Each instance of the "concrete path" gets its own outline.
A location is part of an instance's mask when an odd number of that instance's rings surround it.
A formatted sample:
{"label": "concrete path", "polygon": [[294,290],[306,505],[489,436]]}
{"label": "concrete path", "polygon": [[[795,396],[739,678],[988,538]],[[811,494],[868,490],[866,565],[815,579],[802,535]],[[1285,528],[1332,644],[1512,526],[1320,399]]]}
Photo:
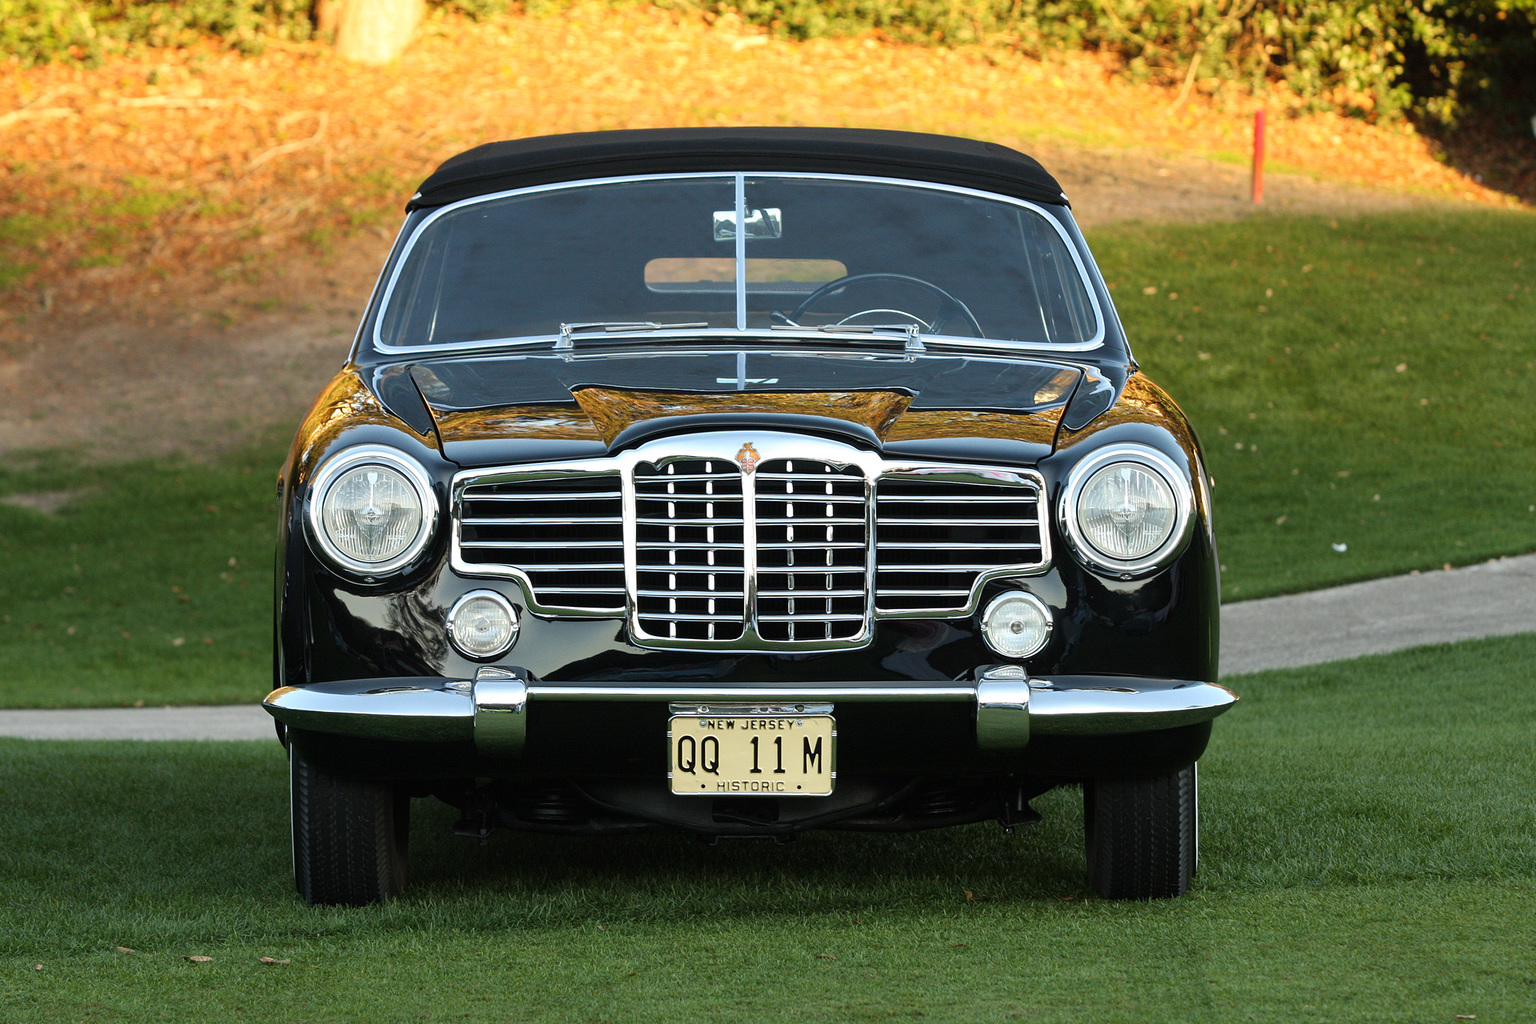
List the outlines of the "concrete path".
{"label": "concrete path", "polygon": [[0,736],[34,739],[189,740],[277,740],[272,718],[257,704],[247,705],[47,710],[0,710]]}
{"label": "concrete path", "polygon": [[1388,652],[1411,647],[1500,635],[1536,632],[1536,555],[1524,555],[1460,568],[1368,581],[1315,592],[1242,602],[1223,606],[1221,660],[1223,678],[1274,668],[1294,667]]}
{"label": "concrete path", "polygon": [[[1223,679],[1271,668],[1299,666],[1393,651],[1408,647],[1536,631],[1536,555],[1525,555],[1447,571],[1437,571],[1365,582],[1316,592],[1231,604],[1223,607],[1222,653]],[[40,739],[219,740],[272,740],[276,736],[270,717],[255,704],[245,706],[0,711],[0,736]]]}

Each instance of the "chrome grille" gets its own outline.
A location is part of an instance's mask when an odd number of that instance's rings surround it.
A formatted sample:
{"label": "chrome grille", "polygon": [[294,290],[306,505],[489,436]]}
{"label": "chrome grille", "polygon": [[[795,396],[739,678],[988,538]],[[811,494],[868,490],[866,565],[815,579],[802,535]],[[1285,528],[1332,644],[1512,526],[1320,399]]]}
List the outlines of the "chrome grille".
{"label": "chrome grille", "polygon": [[510,479],[471,483],[462,490],[459,503],[459,556],[472,571],[478,566],[514,568],[527,576],[535,602],[548,607],[596,612],[623,612],[625,605],[622,486],[620,473],[616,471],[569,474],[529,474]]}
{"label": "chrome grille", "polygon": [[679,458],[661,464],[641,462],[633,470],[636,506],[636,620],[645,635],[669,640],[730,641],[741,637],[746,619],[745,544],[742,477],[739,467],[731,461]]}
{"label": "chrome grille", "polygon": [[757,630],[762,639],[783,642],[851,639],[863,633],[868,603],[867,559],[866,482],[862,468],[798,459],[763,462],[756,473]]}
{"label": "chrome grille", "polygon": [[753,651],[852,649],[869,642],[876,618],[954,618],[972,614],[988,579],[1042,572],[1051,562],[1043,479],[1033,470],[891,459],[829,439],[766,430],[709,432],[662,437],[613,456],[466,471],[455,477],[453,568],[464,575],[512,578],[524,587],[530,610],[543,615],[626,616],[632,641],[641,647]]}
{"label": "chrome grille", "polygon": [[932,473],[884,476],[876,486],[876,611],[882,614],[966,612],[979,574],[1011,566],[1031,568],[1045,564],[1038,489],[1030,482],[1004,483],[956,478],[958,474]]}

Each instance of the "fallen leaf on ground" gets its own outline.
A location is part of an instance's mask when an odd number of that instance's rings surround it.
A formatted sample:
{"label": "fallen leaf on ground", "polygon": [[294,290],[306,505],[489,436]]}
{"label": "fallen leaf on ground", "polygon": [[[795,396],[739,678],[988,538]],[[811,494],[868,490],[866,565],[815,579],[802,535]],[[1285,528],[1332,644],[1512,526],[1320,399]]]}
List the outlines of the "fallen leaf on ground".
{"label": "fallen leaf on ground", "polygon": [[122,953],[133,953],[137,950],[128,947],[120,946],[114,946],[115,950]]}
{"label": "fallen leaf on ground", "polygon": [[814,958],[833,960],[838,959],[835,955],[827,953],[819,953],[814,955]]}
{"label": "fallen leaf on ground", "polygon": [[264,964],[283,965],[291,964],[291,959],[279,959],[265,956],[259,957],[259,962]]}
{"label": "fallen leaf on ground", "polygon": [[187,956],[184,956],[183,959],[196,963],[204,963],[213,961],[212,957],[204,955],[191,955]]}

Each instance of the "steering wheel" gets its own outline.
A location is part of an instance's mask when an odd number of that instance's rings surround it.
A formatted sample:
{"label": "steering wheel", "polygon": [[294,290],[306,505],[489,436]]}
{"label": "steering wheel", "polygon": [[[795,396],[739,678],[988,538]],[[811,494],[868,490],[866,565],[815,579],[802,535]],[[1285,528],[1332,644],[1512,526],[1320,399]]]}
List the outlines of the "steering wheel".
{"label": "steering wheel", "polygon": [[880,312],[893,312],[910,317],[932,333],[940,333],[948,317],[959,316],[977,338],[986,337],[979,323],[965,304],[942,288],[926,280],[914,276],[887,272],[874,272],[850,275],[831,281],[816,289],[799,304],[789,316],[790,321],[798,324],[802,316],[816,303],[854,284],[875,281],[884,281],[917,286],[935,295],[941,304],[930,325],[924,323],[920,318],[897,310],[879,309],[862,310],[843,318],[839,323],[844,323],[866,314]]}

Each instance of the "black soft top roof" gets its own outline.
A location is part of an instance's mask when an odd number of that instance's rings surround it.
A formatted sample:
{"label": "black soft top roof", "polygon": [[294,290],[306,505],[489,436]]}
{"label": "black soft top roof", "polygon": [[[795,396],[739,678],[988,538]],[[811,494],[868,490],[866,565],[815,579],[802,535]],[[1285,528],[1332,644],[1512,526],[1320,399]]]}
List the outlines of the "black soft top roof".
{"label": "black soft top roof", "polygon": [[1033,158],[1001,145],[932,134],[849,128],[752,127],[643,129],[545,136],[485,144],[448,159],[424,181],[406,209],[436,207],[475,195],[583,178],[714,171],[790,171],[854,174],[934,181],[993,192],[1048,204],[1068,205],[1057,181]]}

